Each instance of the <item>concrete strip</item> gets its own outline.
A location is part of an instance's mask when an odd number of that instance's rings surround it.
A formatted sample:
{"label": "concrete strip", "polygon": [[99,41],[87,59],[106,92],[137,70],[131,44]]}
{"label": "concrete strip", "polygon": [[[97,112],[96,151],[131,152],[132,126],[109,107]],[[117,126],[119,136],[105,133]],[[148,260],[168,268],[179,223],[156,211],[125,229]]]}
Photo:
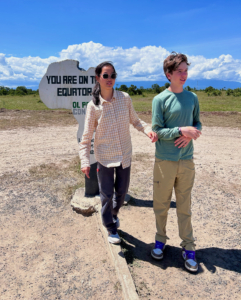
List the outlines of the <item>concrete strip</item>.
{"label": "concrete strip", "polygon": [[106,228],[102,225],[101,215],[102,214],[98,213],[98,216],[95,214],[97,221],[102,232],[108,248],[112,257],[117,275],[121,284],[123,296],[125,300],[139,300],[139,299],[132,277],[130,273],[123,253],[120,245],[115,245],[111,244],[107,241],[108,236]]}

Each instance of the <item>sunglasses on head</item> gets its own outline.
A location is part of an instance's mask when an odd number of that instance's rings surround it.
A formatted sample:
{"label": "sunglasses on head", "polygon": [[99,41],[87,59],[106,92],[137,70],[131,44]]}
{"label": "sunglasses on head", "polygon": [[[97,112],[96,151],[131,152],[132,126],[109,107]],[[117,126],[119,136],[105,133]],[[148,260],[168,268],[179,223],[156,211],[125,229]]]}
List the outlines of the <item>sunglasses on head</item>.
{"label": "sunglasses on head", "polygon": [[110,76],[106,73],[105,73],[101,76],[105,79],[108,79],[110,77],[112,79],[116,79],[117,75],[116,73],[112,73]]}

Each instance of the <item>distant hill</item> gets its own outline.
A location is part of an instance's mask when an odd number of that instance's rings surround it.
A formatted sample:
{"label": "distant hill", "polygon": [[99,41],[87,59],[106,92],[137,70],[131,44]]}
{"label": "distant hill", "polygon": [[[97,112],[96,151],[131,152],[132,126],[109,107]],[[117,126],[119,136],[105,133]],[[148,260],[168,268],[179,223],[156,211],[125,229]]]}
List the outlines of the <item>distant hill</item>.
{"label": "distant hill", "polygon": [[[204,89],[207,87],[211,86],[217,89],[218,89],[227,88],[225,89],[231,88],[229,89],[241,88],[241,83],[233,81],[212,80],[202,79],[204,80],[196,80],[188,79],[184,87],[188,85],[192,88],[200,89]],[[162,86],[169,81],[165,80],[167,81],[142,81],[122,82],[118,82],[117,80],[116,84],[119,88],[121,86],[120,85],[124,84],[128,87],[133,84],[134,85],[138,87],[143,86],[145,88],[149,88],[154,84],[159,84],[157,85]]]}
{"label": "distant hill", "polygon": [[[184,87],[188,85],[192,88],[201,89],[205,89],[206,87],[211,86],[218,89],[221,89],[225,87],[226,89],[231,88],[229,89],[241,88],[241,83],[233,81],[211,80],[196,80],[188,79]],[[128,87],[133,84],[134,85],[138,87],[143,86],[145,88],[150,88],[153,84],[157,84],[160,86],[164,86],[165,83],[169,81],[166,80],[162,81],[133,81],[119,82],[117,77],[117,79],[115,87],[118,83],[118,87],[120,87],[120,85],[124,84]],[[32,82],[28,82],[20,81],[19,84],[15,85],[12,84],[11,81],[3,81],[5,82],[0,82],[0,86],[10,87],[11,88],[15,88],[18,86],[25,86],[25,87],[30,89],[37,90],[39,86]]]}

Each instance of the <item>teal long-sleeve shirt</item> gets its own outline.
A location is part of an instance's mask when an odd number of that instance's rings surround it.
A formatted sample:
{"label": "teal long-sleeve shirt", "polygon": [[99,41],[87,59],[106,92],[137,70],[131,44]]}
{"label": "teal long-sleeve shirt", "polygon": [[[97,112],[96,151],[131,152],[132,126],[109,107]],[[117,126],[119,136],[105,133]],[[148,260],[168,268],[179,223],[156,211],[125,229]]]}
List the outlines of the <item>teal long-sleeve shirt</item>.
{"label": "teal long-sleeve shirt", "polygon": [[152,129],[158,134],[158,140],[156,143],[156,147],[155,156],[160,159],[174,161],[192,159],[193,157],[193,141],[191,140],[187,146],[183,148],[175,147],[174,141],[179,137],[180,137],[178,127],[193,126],[199,130],[203,127],[200,121],[200,113],[197,95],[191,92],[184,90],[180,93],[173,93],[166,89],[166,90],[154,97],[152,104]]}

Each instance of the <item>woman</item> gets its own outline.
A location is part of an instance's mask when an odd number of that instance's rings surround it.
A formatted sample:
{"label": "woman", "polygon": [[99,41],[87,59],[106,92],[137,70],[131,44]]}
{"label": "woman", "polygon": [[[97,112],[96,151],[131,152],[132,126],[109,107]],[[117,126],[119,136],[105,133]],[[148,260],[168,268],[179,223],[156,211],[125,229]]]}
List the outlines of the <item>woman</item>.
{"label": "woman", "polygon": [[102,208],[101,212],[103,225],[107,228],[108,234],[108,241],[111,243],[120,243],[121,241],[116,229],[121,225],[117,216],[121,205],[122,207],[129,185],[132,148],[129,127],[130,123],[138,130],[146,134],[154,143],[157,139],[157,135],[147,126],[147,124],[139,119],[132,105],[132,102],[128,94],[123,92],[114,90],[113,88],[117,74],[114,67],[111,62],[103,62],[97,66],[95,70],[96,78],[96,84],[93,90],[93,97],[87,107],[84,131],[80,145],[81,171],[89,178],[90,167],[89,156],[92,138],[94,130],[96,131],[95,137],[94,148],[95,155],[97,162],[97,172]]}

